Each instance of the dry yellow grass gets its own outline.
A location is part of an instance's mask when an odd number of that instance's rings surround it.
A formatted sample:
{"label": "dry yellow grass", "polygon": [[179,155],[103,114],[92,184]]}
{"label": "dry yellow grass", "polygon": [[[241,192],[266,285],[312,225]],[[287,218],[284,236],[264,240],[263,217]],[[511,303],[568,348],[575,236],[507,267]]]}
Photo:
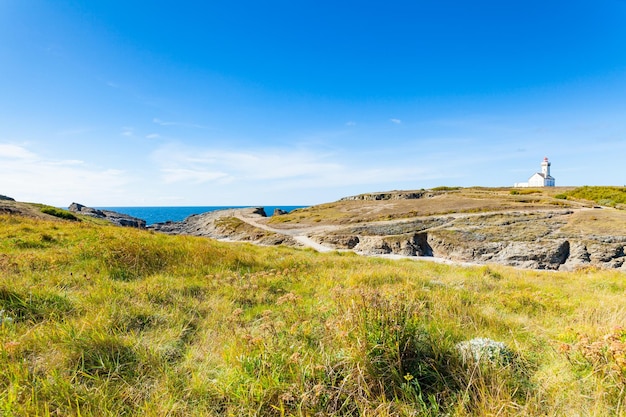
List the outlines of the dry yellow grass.
{"label": "dry yellow grass", "polygon": [[593,209],[577,212],[572,215],[569,222],[563,229],[564,232],[575,233],[579,233],[583,235],[604,235],[608,236],[622,230],[622,234],[626,232],[626,211],[608,208],[601,209]]}

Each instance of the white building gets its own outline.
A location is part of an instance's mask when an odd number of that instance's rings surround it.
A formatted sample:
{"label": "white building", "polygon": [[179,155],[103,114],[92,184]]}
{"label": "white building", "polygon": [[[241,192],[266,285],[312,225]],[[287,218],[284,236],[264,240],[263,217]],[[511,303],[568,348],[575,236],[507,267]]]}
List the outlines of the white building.
{"label": "white building", "polygon": [[545,156],[543,160],[541,164],[541,172],[535,173],[529,178],[528,182],[522,183],[515,183],[514,187],[555,187],[555,179],[550,174],[550,168],[551,164]]}

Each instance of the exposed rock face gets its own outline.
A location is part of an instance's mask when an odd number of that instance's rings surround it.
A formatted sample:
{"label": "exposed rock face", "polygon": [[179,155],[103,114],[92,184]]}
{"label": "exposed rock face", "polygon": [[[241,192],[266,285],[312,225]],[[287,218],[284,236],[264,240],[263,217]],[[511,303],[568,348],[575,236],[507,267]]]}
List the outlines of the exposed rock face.
{"label": "exposed rock face", "polygon": [[12,201],[16,201],[12,198],[7,196],[1,195],[0,196],[0,200]]}
{"label": "exposed rock face", "polygon": [[525,268],[532,269],[558,269],[566,260],[570,253],[570,245],[568,241],[544,241],[540,242],[512,242],[504,247],[505,248],[492,256],[489,260],[493,262]]}
{"label": "exposed rock face", "polygon": [[587,250],[586,245],[582,242],[575,242],[570,245],[570,252],[569,256],[559,269],[563,270],[567,270],[571,271],[585,266],[590,264],[591,260],[590,254]]}
{"label": "exposed rock face", "polygon": [[366,255],[391,254],[409,256],[433,256],[459,262],[480,263],[495,263],[529,269],[572,270],[592,266],[626,270],[626,236],[585,236],[562,233],[561,229],[573,213],[570,209],[561,211],[535,212],[490,213],[453,217],[433,217],[408,221],[378,222],[336,229],[331,232],[320,232],[311,236],[316,242],[337,249],[350,249]]}
{"label": "exposed rock face", "polygon": [[279,208],[275,208],[273,214],[275,216],[283,215],[288,214],[288,212],[284,210]]}
{"label": "exposed rock face", "polygon": [[423,196],[430,197],[434,194],[433,193],[421,192],[382,192],[380,193],[370,193],[347,197],[342,198],[340,201],[369,201],[388,200],[417,199],[425,197]]}
{"label": "exposed rock face", "polygon": [[323,235],[318,235],[312,236],[312,239],[318,243],[331,247],[335,249],[354,249],[360,242],[359,236],[349,235]]}
{"label": "exposed rock face", "polygon": [[124,214],[107,210],[101,210],[89,207],[76,203],[72,203],[69,207],[69,211],[76,213],[106,220],[116,225],[121,226],[142,228],[146,228],[146,220],[141,219]]}

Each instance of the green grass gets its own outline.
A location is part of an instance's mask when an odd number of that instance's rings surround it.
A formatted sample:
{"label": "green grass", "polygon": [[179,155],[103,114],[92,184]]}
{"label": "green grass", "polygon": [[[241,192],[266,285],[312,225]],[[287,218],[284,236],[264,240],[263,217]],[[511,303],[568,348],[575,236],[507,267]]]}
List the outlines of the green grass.
{"label": "green grass", "polygon": [[514,189],[510,191],[511,196],[512,195],[523,195],[538,194],[542,194],[542,192],[541,190],[533,189]]}
{"label": "green grass", "polygon": [[[625,415],[626,334],[619,326],[626,322],[624,273],[589,269],[571,273],[523,271],[493,266],[466,268],[432,263],[365,258],[351,253],[320,254],[313,251],[217,242],[201,238],[162,235],[145,231],[90,223],[37,220],[3,215],[0,221],[0,415],[135,416],[266,416],[358,415],[367,416],[578,415],[601,416]],[[506,361],[468,362],[456,347],[457,343],[479,337],[505,342],[511,352]]]}

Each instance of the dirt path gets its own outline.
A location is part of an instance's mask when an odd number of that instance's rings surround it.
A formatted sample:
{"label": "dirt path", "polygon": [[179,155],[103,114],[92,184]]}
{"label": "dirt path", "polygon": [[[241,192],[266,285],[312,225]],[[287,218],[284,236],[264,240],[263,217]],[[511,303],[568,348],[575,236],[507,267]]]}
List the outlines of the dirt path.
{"label": "dirt path", "polygon": [[271,227],[264,223],[258,221],[258,219],[266,219],[268,218],[246,216],[238,212],[235,217],[255,227],[278,234],[289,236],[306,247],[311,248],[319,252],[328,252],[337,250],[316,242],[308,236],[312,233],[323,231],[325,232],[333,230],[337,227],[333,226],[320,226],[306,227],[298,229],[279,229]]}

